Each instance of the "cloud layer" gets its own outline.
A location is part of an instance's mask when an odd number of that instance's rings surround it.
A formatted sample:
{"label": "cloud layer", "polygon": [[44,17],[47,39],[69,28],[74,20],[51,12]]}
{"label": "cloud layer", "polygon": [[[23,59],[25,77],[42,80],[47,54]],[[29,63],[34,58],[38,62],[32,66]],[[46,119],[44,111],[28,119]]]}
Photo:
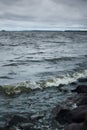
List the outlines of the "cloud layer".
{"label": "cloud layer", "polygon": [[80,28],[87,29],[87,0],[50,0],[0,0],[0,29],[14,29],[18,30],[35,29],[59,29],[64,28],[64,29],[68,27],[75,28]]}

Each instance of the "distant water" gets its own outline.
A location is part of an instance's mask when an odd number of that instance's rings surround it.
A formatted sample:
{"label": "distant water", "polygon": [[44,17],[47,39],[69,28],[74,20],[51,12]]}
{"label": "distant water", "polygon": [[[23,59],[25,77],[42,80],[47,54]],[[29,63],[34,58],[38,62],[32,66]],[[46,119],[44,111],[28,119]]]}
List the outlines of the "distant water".
{"label": "distant water", "polygon": [[0,32],[0,83],[1,85],[19,83],[24,81],[37,82],[41,80],[48,80],[57,78],[62,76],[71,75],[75,73],[85,73],[83,72],[87,70],[87,32],[39,32],[35,31],[37,32],[31,31],[33,32]]}
{"label": "distant water", "polygon": [[[68,85],[69,83],[76,82],[79,78],[83,78],[87,77],[87,32],[69,32],[71,31],[63,32],[40,31],[20,32],[11,32],[5,31],[7,32],[0,32],[0,84],[2,87],[6,89],[6,93],[9,94],[9,91],[15,91],[15,93],[19,93],[22,91],[26,91],[26,89],[35,89],[39,88],[42,90],[34,91],[33,91],[29,94],[25,94],[18,97],[12,99],[11,97],[4,97],[0,94],[0,101],[1,105],[0,110],[0,122],[1,126],[5,121],[6,115],[6,113],[14,114],[15,113],[24,113],[29,111],[30,112],[34,114],[40,112],[45,115],[47,111],[48,113],[43,121],[44,125],[46,127],[51,127],[47,124],[45,124],[48,121],[49,117],[49,112],[57,103],[65,100],[69,95],[69,94],[60,93],[56,87],[57,87],[61,84],[63,84]],[[42,127],[42,123],[38,124]],[[47,88],[46,89],[42,91],[43,88]],[[46,128],[42,128],[44,129],[42,130],[46,130]]]}

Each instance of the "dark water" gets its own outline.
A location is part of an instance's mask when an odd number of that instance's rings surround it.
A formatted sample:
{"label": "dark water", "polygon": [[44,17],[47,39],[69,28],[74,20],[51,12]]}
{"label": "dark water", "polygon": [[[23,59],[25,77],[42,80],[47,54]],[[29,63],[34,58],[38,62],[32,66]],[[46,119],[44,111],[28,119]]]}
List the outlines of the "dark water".
{"label": "dark water", "polygon": [[[8,113],[9,115],[17,113],[21,113],[23,114],[25,113],[40,114],[44,115],[45,118],[42,119],[42,122],[37,122],[37,127],[39,126],[43,128],[43,130],[50,129],[50,123],[51,125],[49,118],[52,108],[58,103],[60,104],[70,96],[70,93],[59,92],[58,87],[60,84],[64,84],[68,86],[67,88],[68,92],[71,88],[68,84],[72,82],[77,81],[78,78],[87,77],[87,32],[43,32],[35,31],[37,32],[31,31],[33,32],[0,32],[0,84],[2,87],[6,89],[6,91],[7,95],[10,91],[14,91],[14,93],[20,93],[22,90],[21,86],[22,86],[29,89],[36,89],[28,93],[24,93],[20,95],[13,98],[1,94],[0,97],[0,119],[1,125],[5,123],[6,119],[6,114]],[[56,125],[54,129],[55,130],[56,129]],[[40,90],[36,90],[38,88]]]}
{"label": "dark water", "polygon": [[87,32],[39,32],[0,32],[0,84],[8,84],[26,81],[37,81],[37,80],[54,78],[61,75],[75,71],[80,72],[78,71],[83,70],[87,69]]}

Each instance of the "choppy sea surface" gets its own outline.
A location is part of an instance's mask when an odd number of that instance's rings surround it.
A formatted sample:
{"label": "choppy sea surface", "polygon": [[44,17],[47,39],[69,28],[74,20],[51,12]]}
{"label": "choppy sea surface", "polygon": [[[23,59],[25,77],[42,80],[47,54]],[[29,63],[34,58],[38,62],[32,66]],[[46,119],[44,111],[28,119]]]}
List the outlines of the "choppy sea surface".
{"label": "choppy sea surface", "polygon": [[[65,85],[68,91],[73,87],[69,85],[70,83],[75,82],[80,78],[84,78],[87,77],[87,32],[71,31],[58,32],[56,31],[33,31],[11,32],[7,31],[5,32],[0,32],[0,107],[0,123],[1,125],[5,124],[6,119],[6,114],[25,113],[30,113],[35,114],[39,113],[43,114],[45,118],[42,119],[42,122],[37,122],[37,127],[41,127],[43,130],[50,129],[51,126],[48,124],[51,124],[49,119],[50,113],[50,112],[54,106],[58,103],[60,103],[64,101],[68,96],[69,98],[70,93],[66,93],[58,91],[58,86],[63,85]],[[13,98],[7,95],[18,95]],[[55,130],[56,126],[53,129]],[[4,93],[5,95],[1,94]],[[21,95],[19,94],[22,93]]]}

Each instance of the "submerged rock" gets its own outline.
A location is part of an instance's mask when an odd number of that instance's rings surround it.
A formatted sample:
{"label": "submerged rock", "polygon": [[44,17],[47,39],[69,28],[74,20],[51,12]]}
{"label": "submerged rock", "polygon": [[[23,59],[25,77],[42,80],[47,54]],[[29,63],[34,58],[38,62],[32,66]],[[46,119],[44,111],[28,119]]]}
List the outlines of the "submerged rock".
{"label": "submerged rock", "polygon": [[72,121],[78,123],[84,122],[85,118],[85,117],[87,114],[87,106],[80,106],[76,108],[72,110],[71,109],[72,115]]}
{"label": "submerged rock", "polygon": [[73,122],[78,123],[84,122],[85,118],[85,115],[87,115],[87,106],[80,106],[71,110],[67,109],[60,109],[56,115],[55,118],[60,124],[64,124]]}
{"label": "submerged rock", "polygon": [[57,115],[55,119],[61,124],[70,123],[72,122],[72,114],[70,110],[67,109],[64,109],[60,110],[60,111]]}
{"label": "submerged rock", "polygon": [[75,123],[71,123],[73,124],[69,124],[67,127],[66,126],[64,130],[82,130],[82,122],[81,124]]}
{"label": "submerged rock", "polygon": [[81,82],[87,82],[87,78],[79,78],[78,81]]}
{"label": "submerged rock", "polygon": [[87,116],[86,114],[84,122],[80,123],[73,123],[68,125],[64,130],[87,130]]}
{"label": "submerged rock", "polygon": [[0,130],[8,130],[6,128],[2,127],[0,127]]}
{"label": "submerged rock", "polygon": [[78,105],[76,106],[87,105],[87,96],[85,94],[83,97],[79,97],[79,98],[76,104]]}
{"label": "submerged rock", "polygon": [[28,119],[22,116],[16,115],[14,116],[13,116],[11,120],[8,122],[8,126],[11,127],[11,126],[15,126],[19,123],[25,123],[30,121],[30,119]]}
{"label": "submerged rock", "polygon": [[[15,127],[0,127],[0,130],[17,130]],[[18,130],[19,130],[19,129]]]}
{"label": "submerged rock", "polygon": [[30,118],[29,118],[22,116],[16,115],[12,117],[12,118],[8,123],[7,127],[0,129],[1,130],[42,130],[37,128],[33,128],[34,126],[34,120],[33,120]]}
{"label": "submerged rock", "polygon": [[80,85],[78,86],[77,87],[77,88],[73,90],[72,91],[72,92],[83,93],[87,93],[87,85]]}
{"label": "submerged rock", "polygon": [[71,119],[72,115],[71,110],[62,108],[61,106],[59,106],[55,107],[55,109],[53,111],[54,118],[61,124],[63,125],[63,124],[67,123],[71,123],[72,121],[72,117]]}

